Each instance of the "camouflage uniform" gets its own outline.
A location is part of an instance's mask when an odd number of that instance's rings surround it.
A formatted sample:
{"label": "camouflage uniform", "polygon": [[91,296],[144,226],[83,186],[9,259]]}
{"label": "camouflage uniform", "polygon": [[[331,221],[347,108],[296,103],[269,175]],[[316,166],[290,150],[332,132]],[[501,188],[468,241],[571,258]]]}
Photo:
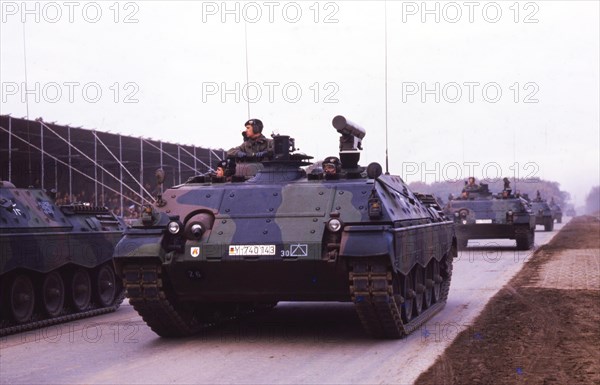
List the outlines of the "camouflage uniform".
{"label": "camouflage uniform", "polygon": [[240,151],[245,153],[249,156],[253,156],[258,152],[272,151],[273,144],[271,139],[266,138],[262,133],[260,136],[254,139],[248,139],[244,141],[241,145],[233,148],[228,151],[227,154],[230,157],[235,157]]}

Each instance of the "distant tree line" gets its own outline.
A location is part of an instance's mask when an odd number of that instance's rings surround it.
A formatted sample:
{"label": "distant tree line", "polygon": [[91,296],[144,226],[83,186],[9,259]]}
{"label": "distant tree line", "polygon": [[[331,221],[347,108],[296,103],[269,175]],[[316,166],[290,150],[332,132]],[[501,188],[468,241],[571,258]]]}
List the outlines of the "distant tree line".
{"label": "distant tree line", "polygon": [[589,193],[586,198],[586,213],[593,214],[598,213],[600,210],[600,186],[594,186]]}

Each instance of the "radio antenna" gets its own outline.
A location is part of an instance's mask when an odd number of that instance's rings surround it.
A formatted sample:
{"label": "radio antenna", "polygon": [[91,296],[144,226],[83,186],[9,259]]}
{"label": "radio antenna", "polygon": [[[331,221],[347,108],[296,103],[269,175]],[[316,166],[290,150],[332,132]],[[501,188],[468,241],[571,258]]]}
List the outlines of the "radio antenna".
{"label": "radio antenna", "polygon": [[384,3],[384,46],[385,58],[384,63],[385,93],[385,174],[389,176],[389,168],[388,145],[388,55],[387,48],[388,50],[387,37],[387,0]]}
{"label": "radio antenna", "polygon": [[249,88],[249,73],[248,52],[248,44],[247,27],[247,23],[245,20],[244,25],[245,49],[245,54],[246,76],[246,97],[247,107],[248,119],[251,119],[250,114]]}
{"label": "radio antenna", "polygon": [[516,152],[516,132],[514,128],[513,129],[513,172],[514,186],[513,188],[516,195],[517,189],[517,181]]}
{"label": "radio antenna", "polygon": [[[27,139],[28,143],[31,143],[30,135],[29,106],[28,99],[29,101],[27,89],[28,90],[27,66],[26,51],[26,42],[25,23],[23,21],[23,47],[24,69],[25,91],[26,117],[27,117]],[[28,167],[29,185],[34,185],[33,181],[32,170],[32,158],[31,151],[28,151]]]}
{"label": "radio antenna", "polygon": [[25,92],[26,114],[28,120],[29,118],[29,114],[28,95],[27,88],[28,84],[27,73],[27,69],[26,48],[26,43],[25,24],[27,23],[22,23],[23,27],[23,44],[24,66],[24,73],[26,92]]}

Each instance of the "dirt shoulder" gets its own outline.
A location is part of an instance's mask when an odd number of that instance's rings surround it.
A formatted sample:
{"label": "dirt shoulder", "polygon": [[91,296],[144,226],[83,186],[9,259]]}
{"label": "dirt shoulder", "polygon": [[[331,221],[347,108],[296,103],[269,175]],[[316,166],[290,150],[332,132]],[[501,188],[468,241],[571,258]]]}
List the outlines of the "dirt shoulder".
{"label": "dirt shoulder", "polygon": [[600,286],[599,275],[600,253],[600,220],[594,217],[584,216],[572,219],[553,239],[550,243],[541,247],[510,282],[492,298],[470,328],[464,330],[428,370],[418,377],[416,384],[600,384]]}

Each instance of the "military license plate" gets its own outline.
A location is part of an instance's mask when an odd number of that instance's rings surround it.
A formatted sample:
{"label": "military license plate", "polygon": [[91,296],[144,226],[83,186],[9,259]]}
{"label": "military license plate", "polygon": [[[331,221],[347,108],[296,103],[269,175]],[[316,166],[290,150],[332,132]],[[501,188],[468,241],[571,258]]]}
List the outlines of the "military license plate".
{"label": "military license plate", "polygon": [[490,224],[492,223],[492,219],[477,219],[476,222],[478,224]]}
{"label": "military license plate", "polygon": [[229,245],[229,256],[253,256],[272,255],[276,254],[276,245]]}

